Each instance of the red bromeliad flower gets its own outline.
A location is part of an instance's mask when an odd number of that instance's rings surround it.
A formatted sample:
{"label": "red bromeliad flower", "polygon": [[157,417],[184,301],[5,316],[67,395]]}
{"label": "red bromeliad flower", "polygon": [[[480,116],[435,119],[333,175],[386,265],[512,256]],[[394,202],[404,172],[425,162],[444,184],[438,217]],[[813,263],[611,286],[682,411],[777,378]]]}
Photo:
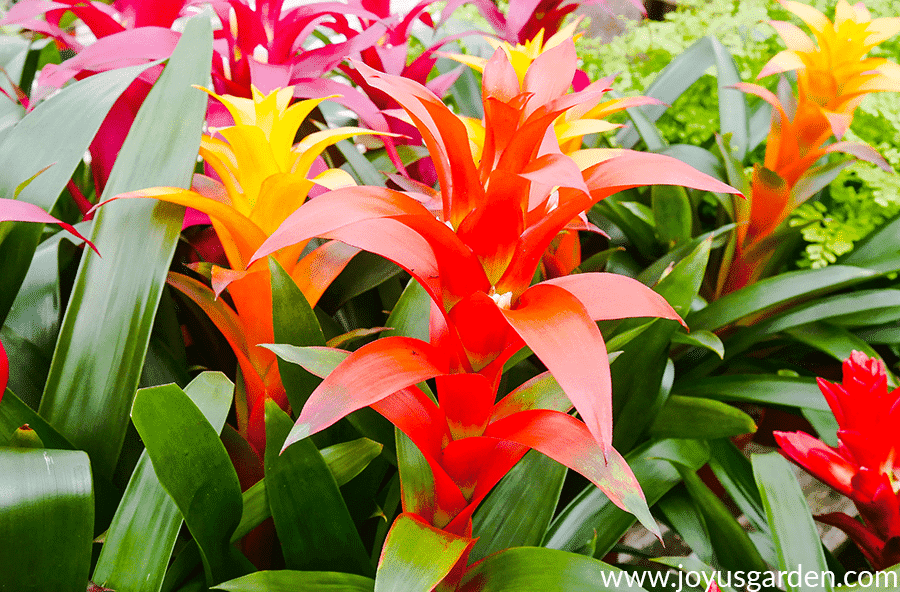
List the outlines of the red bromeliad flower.
{"label": "red bromeliad flower", "polygon": [[820,521],[839,528],[855,541],[872,565],[879,571],[900,562],[900,449],[900,389],[888,391],[884,363],[855,350],[843,365],[843,383],[834,384],[819,378],[818,384],[838,422],[839,448],[833,448],[805,433],[774,432],[782,454],[853,501],[858,510],[863,522],[841,513],[831,513],[815,517]]}
{"label": "red bromeliad flower", "polygon": [[[653,526],[639,487],[623,458],[611,446],[612,417],[610,376],[606,349],[595,320],[648,316],[680,318],[658,294],[628,277],[601,273],[579,274],[530,285],[541,257],[558,233],[577,215],[595,202],[622,189],[657,183],[678,184],[720,192],[735,190],[670,157],[627,151],[602,152],[583,173],[574,160],[560,153],[552,123],[569,108],[598,101],[605,89],[593,84],[580,93],[566,95],[577,60],[571,40],[537,57],[521,84],[505,53],[499,50],[484,69],[485,141],[476,166],[464,122],[421,85],[356,64],[368,84],[390,94],[401,104],[422,135],[437,168],[441,192],[414,185],[408,193],[373,187],[344,188],[319,196],[291,215],[257,252],[255,259],[315,236],[330,238],[382,255],[404,268],[420,282],[432,300],[430,343],[403,337],[383,338],[354,352],[325,379],[307,402],[285,446],[325,428],[356,409],[371,405],[411,437],[428,462],[434,479],[433,491],[412,510],[436,526],[464,534],[476,505],[528,448],[534,448],[587,476],[619,504]],[[521,388],[495,404],[503,364],[526,344],[547,367],[563,391],[551,398],[546,388]],[[436,404],[414,385],[430,378],[437,380]],[[582,422],[565,413],[573,406],[583,418]]]}

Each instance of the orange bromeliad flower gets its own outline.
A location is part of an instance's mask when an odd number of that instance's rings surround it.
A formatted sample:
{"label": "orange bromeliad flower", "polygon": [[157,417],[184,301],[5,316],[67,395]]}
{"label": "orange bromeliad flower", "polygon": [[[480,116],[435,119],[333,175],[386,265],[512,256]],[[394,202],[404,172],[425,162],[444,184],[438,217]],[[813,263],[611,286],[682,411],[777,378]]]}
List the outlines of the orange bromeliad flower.
{"label": "orange bromeliad flower", "polygon": [[788,47],[769,61],[760,73],[759,78],[785,71],[797,70],[800,102],[809,101],[819,106],[830,123],[836,137],[841,138],[849,125],[854,111],[867,93],[900,90],[900,65],[882,58],[865,58],[866,54],[881,42],[900,32],[900,17],[873,19],[861,2],[851,6],[846,0],[839,0],[836,7],[834,23],[814,8],[795,1],[781,0],[783,6],[803,20],[811,29],[816,43],[798,27],[788,22],[777,21],[771,22]]}
{"label": "orange bromeliad flower", "polygon": [[[271,397],[285,410],[288,406],[274,353],[257,345],[273,342],[271,278],[267,261],[250,262],[253,254],[291,213],[299,207],[315,184],[332,189],[356,184],[347,172],[337,169],[321,170],[320,153],[330,145],[352,136],[374,133],[369,130],[349,127],[312,133],[294,146],[294,137],[304,119],[323,99],[304,100],[289,106],[293,88],[286,87],[265,95],[254,89],[252,99],[211,94],[228,108],[236,124],[217,131],[221,138],[204,135],[199,153],[219,178],[195,175],[191,190],[171,187],[149,188],[112,198],[153,198],[194,208],[208,215],[225,252],[230,269],[212,265],[208,270],[212,288],[186,275],[171,272],[167,282],[197,303],[225,336],[237,356],[247,396],[235,398],[239,432],[262,454],[265,439],[264,401]],[[336,241],[327,242],[301,259],[306,240],[274,253],[274,258],[298,285],[312,307],[322,294],[358,250]],[[226,288],[234,305],[233,309],[217,297]]]}
{"label": "orange bromeliad flower", "polygon": [[[560,151],[552,125],[567,110],[597,103],[606,89],[597,82],[578,93],[567,94],[577,60],[571,39],[539,55],[529,67],[522,82],[503,50],[498,50],[484,68],[482,93],[485,113],[484,140],[478,160],[469,147],[466,123],[420,84],[356,65],[369,84],[394,96],[420,131],[437,169],[440,191],[415,186],[406,192],[374,187],[341,188],[313,199],[288,218],[255,255],[256,259],[316,236],[339,240],[394,261],[416,278],[432,299],[429,342],[405,337],[382,338],[355,351],[330,373],[309,399],[284,446],[326,428],[356,409],[371,405],[411,438],[430,465],[433,485],[426,497],[404,505],[404,511],[416,513],[433,525],[457,533],[471,532],[471,513],[486,494],[530,447],[587,476],[617,503],[654,528],[642,493],[625,460],[612,447],[611,382],[605,344],[594,320],[649,316],[679,319],[662,297],[633,279],[609,273],[584,273],[530,285],[543,253],[564,226],[597,201],[622,189],[651,184],[680,184],[724,193],[735,190],[670,157],[627,151],[606,152],[585,170]],[[527,345],[548,368],[563,391],[524,387],[496,402],[503,364]],[[438,401],[432,400],[414,385],[435,377]],[[574,406],[583,422],[566,413]],[[553,381],[548,374],[535,380]]]}
{"label": "orange bromeliad flower", "polygon": [[843,363],[843,384],[834,384],[819,378],[818,384],[838,422],[839,448],[833,448],[803,432],[774,432],[782,454],[834,489],[853,500],[864,522],[841,513],[831,513],[815,517],[820,521],[838,527],[857,543],[874,568],[881,570],[900,562],[900,433],[900,388],[888,392],[886,370],[883,363],[855,350]]}

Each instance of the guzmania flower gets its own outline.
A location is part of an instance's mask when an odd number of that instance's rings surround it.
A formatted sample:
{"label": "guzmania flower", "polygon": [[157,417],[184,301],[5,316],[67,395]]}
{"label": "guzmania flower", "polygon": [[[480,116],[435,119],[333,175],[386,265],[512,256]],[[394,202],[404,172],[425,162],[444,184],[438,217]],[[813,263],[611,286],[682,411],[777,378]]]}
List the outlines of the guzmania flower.
{"label": "guzmania flower", "polygon": [[774,432],[782,454],[828,485],[852,500],[859,512],[862,522],[839,512],[816,516],[817,520],[839,528],[855,541],[871,564],[878,570],[900,563],[900,403],[900,389],[888,390],[886,370],[883,362],[855,350],[843,364],[843,381],[839,385],[818,378],[818,384],[838,422],[838,448],[833,448],[803,432]]}

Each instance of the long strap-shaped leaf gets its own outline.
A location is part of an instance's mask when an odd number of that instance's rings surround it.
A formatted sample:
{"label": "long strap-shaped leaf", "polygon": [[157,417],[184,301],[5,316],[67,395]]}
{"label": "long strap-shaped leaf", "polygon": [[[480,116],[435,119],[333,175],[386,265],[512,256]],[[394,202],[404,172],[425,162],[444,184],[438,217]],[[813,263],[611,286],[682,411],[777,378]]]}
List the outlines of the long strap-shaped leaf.
{"label": "long strap-shaped leaf", "polygon": [[[101,209],[94,224],[93,241],[107,255],[101,259],[88,252],[82,260],[57,345],[39,412],[74,444],[91,454],[94,471],[110,476],[116,464],[128,422],[128,414],[141,371],[156,310],[180,229],[179,209],[167,204],[121,201]],[[191,19],[164,72],[145,101],[122,148],[106,188],[106,196],[157,185],[188,186],[196,160],[206,102],[205,95],[190,86],[205,83],[210,69],[212,34],[208,17]]]}
{"label": "long strap-shaped leaf", "polygon": [[87,586],[90,563],[94,510],[90,462],[82,451],[2,448],[0,452],[0,480],[3,484],[3,508],[0,512],[0,539],[4,548],[0,555],[0,589],[23,591],[56,590],[63,592],[83,592]]}
{"label": "long strap-shaped leaf", "polygon": [[[42,103],[11,129],[0,144],[0,197],[17,199],[34,204],[47,211],[52,210],[57,200],[79,163],[104,119],[115,101],[141,73],[154,64],[144,64],[95,75],[65,88],[58,94]],[[10,309],[19,286],[24,278],[40,238],[42,229],[41,225],[19,224],[12,227],[7,236],[0,232],[0,269],[4,269],[4,280],[0,295],[0,325]],[[30,176],[49,166],[16,195],[17,190]]]}
{"label": "long strap-shaped leaf", "polygon": [[[106,537],[93,577],[94,582],[105,587],[130,592],[158,592],[161,588],[168,564],[182,521],[182,516],[176,504],[161,486],[146,450],[138,462]],[[192,381],[184,390],[217,432],[222,429],[232,401],[234,385],[221,373],[205,372]]]}

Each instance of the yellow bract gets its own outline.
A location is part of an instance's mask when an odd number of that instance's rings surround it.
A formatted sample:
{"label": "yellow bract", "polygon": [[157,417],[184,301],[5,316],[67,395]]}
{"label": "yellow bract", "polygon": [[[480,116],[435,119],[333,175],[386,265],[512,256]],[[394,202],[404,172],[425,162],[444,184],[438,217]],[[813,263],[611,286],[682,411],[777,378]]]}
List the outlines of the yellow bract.
{"label": "yellow bract", "polygon": [[814,41],[795,25],[784,22],[772,22],[787,47],[766,64],[759,77],[791,70],[798,71],[798,89],[801,100],[808,100],[820,106],[831,122],[836,134],[839,138],[849,125],[853,112],[865,95],[872,92],[900,90],[900,66],[886,59],[865,57],[872,48],[900,31],[900,17],[872,19],[868,10],[861,4],[851,5],[845,0],[837,1],[834,23],[816,9],[792,0],[782,0],[783,6],[805,22],[813,33]]}

